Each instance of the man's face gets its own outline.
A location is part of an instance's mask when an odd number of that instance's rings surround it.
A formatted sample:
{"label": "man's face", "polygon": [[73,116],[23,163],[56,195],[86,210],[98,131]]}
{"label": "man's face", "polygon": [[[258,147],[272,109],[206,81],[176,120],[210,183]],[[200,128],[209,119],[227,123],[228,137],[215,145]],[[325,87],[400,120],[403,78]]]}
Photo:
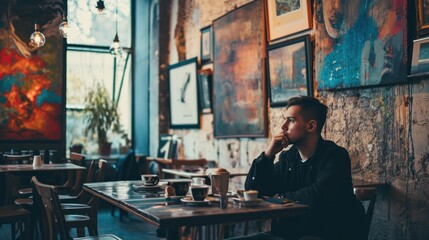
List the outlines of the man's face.
{"label": "man's face", "polygon": [[323,15],[325,26],[327,32],[330,37],[335,39],[341,37],[352,27],[359,15],[361,0],[322,0]]}
{"label": "man's face", "polygon": [[282,126],[282,128],[287,137],[289,141],[289,144],[296,144],[303,140],[307,137],[309,133],[307,129],[307,123],[304,119],[302,115],[300,113],[301,107],[299,106],[292,106],[287,109],[285,116],[285,122]]}

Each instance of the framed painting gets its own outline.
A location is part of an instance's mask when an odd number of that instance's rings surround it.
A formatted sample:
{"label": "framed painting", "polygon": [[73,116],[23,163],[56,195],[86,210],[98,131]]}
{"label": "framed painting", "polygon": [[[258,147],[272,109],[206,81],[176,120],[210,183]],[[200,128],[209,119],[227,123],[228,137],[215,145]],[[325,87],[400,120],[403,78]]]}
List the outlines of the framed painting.
{"label": "framed painting", "polygon": [[305,30],[310,29],[312,26],[311,1],[309,0],[281,1],[283,0],[265,0],[266,2],[267,15],[268,33],[268,40],[271,41]]}
{"label": "framed painting", "polygon": [[203,113],[211,113],[212,111],[212,71],[209,69],[203,69],[198,72],[199,90],[199,95],[201,111]]}
{"label": "framed painting", "polygon": [[159,138],[159,145],[157,157],[160,158],[168,159],[172,159],[176,157],[177,143],[177,137],[174,135],[165,134],[161,134]]}
{"label": "framed painting", "polygon": [[212,61],[212,57],[213,53],[212,54],[213,43],[212,30],[212,26],[207,26],[209,27],[202,28],[201,31],[201,50],[200,54],[201,62],[204,63],[208,63]]}
{"label": "framed painting", "polygon": [[423,37],[428,35],[429,33],[429,0],[416,0],[417,12],[417,30],[418,36]]}
{"label": "framed painting", "polygon": [[267,76],[269,84],[270,106],[274,107],[285,106],[290,98],[302,95],[312,95],[312,78],[311,55],[311,50],[309,36],[307,35],[270,46],[267,50]]}
{"label": "framed painting", "polygon": [[[351,88],[358,88],[372,86],[377,86],[407,82],[407,0],[399,0],[393,5],[390,0],[383,0],[367,2],[363,1],[341,1],[339,5],[334,5],[330,0],[321,0],[316,2],[316,8],[320,9],[316,14],[315,40],[316,44],[315,51],[315,71],[318,90],[331,90]],[[384,14],[375,14],[380,12]]]}
{"label": "framed painting", "polygon": [[410,74],[413,75],[425,75],[429,74],[429,37],[425,38],[423,38],[415,40],[414,39],[413,46],[412,61]]}
{"label": "framed painting", "polygon": [[169,66],[169,80],[170,114],[170,128],[199,128],[200,123],[197,81],[197,58],[192,58]]}
{"label": "framed painting", "polygon": [[263,20],[264,18],[263,4],[262,0],[258,0],[247,4],[236,9],[213,21],[214,47],[213,70],[214,132],[215,138],[248,137],[266,137],[266,120],[266,102],[264,72],[265,66],[263,59],[265,58],[265,33]]}
{"label": "framed painting", "polygon": [[[0,5],[0,51],[0,142],[18,144],[32,142],[55,142],[60,144],[64,136],[65,120],[64,102],[65,98],[64,77],[64,40],[58,33],[58,25],[61,21],[62,4],[58,4],[54,7],[47,4],[20,4],[14,1],[3,1]],[[34,16],[34,11],[38,11],[40,16],[39,25],[46,38],[46,43],[43,47],[37,48],[28,44],[30,35],[34,30],[34,19],[28,16]]]}

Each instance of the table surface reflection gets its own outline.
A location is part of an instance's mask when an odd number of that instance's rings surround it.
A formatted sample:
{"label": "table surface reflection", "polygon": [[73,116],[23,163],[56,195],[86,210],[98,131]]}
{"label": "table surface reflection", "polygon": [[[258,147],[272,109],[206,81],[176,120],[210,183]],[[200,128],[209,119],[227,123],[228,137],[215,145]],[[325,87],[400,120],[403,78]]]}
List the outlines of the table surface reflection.
{"label": "table surface reflection", "polygon": [[260,219],[268,219],[280,217],[290,217],[303,214],[308,210],[308,206],[294,203],[288,204],[276,204],[263,201],[261,204],[255,207],[242,207],[229,201],[227,209],[221,209],[218,202],[214,201],[205,206],[189,206],[182,203],[180,199],[184,197],[165,198],[163,189],[156,189],[152,191],[134,187],[142,181],[118,181],[114,182],[88,183],[84,184],[84,190],[142,219],[159,227],[167,229],[167,239],[175,239],[178,235],[178,227],[183,226],[192,226],[216,224],[231,222],[236,222]]}

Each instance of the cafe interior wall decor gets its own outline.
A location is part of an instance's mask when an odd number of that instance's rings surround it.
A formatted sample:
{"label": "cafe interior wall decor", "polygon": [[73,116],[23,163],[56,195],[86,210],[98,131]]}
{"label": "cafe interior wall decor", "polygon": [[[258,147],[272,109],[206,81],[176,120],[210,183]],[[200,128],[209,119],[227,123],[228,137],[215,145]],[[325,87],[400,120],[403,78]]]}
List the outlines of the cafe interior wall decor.
{"label": "cafe interior wall decor", "polygon": [[218,138],[235,137],[262,137],[266,136],[266,101],[264,92],[264,53],[265,33],[263,21],[263,5],[261,0],[258,0],[242,6],[213,21],[214,45],[214,67],[213,71],[214,95],[214,136]]}
{"label": "cafe interior wall decor", "polygon": [[[58,141],[62,139],[63,115],[63,40],[58,31],[58,27],[62,20],[63,1],[52,1],[48,4],[37,4],[33,2],[23,4],[15,1],[7,1],[6,5],[0,5],[0,60],[1,64],[0,71],[0,141],[16,141],[53,140]],[[46,44],[41,48],[36,48],[29,45],[29,37],[34,30],[35,12],[38,12],[38,21],[41,29],[46,38]]]}
{"label": "cafe interior wall decor", "polygon": [[269,84],[270,102],[270,106],[285,106],[290,98],[302,95],[312,95],[312,86],[311,49],[309,36],[307,35],[269,46],[267,50],[267,76]]}
{"label": "cafe interior wall decor", "polygon": [[[317,0],[316,18],[317,22],[315,31],[316,47],[315,51],[316,77],[318,85],[318,90],[325,90],[402,83],[407,81],[407,0],[354,1],[345,1],[340,5],[336,5],[330,0]],[[377,9],[384,9],[382,12]]]}

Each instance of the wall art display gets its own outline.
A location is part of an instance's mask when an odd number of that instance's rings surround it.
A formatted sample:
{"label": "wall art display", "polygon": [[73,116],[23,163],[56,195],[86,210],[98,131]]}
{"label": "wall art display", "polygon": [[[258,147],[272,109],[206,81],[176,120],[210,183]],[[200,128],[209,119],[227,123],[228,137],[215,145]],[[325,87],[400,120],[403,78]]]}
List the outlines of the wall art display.
{"label": "wall art display", "polygon": [[312,27],[311,0],[266,0],[267,11],[268,37],[270,41],[289,35],[308,29]]}
{"label": "wall art display", "polygon": [[207,63],[212,61],[212,53],[213,43],[212,30],[212,26],[209,26],[202,29],[201,30],[201,54],[200,52],[201,62],[203,63]]}
{"label": "wall art display", "polygon": [[213,61],[214,65],[213,73],[214,97],[214,136],[218,138],[235,137],[262,137],[266,136],[266,106],[264,71],[265,34],[263,21],[264,17],[263,4],[262,0],[258,0],[245,5],[236,9],[213,21],[214,47],[214,57]]}
{"label": "wall art display", "polygon": [[407,81],[407,0],[351,1],[342,1],[337,4],[329,0],[318,0],[316,18],[317,22],[315,31],[316,45],[315,51],[316,77],[318,89],[324,90],[393,84]]}
{"label": "wall art display", "polygon": [[209,69],[203,69],[198,72],[198,78],[199,84],[198,82],[199,88],[199,93],[200,105],[202,113],[211,113],[212,111],[212,71]]}
{"label": "wall art display", "polygon": [[312,95],[312,78],[311,55],[311,50],[309,36],[304,36],[284,42],[283,42],[270,46],[267,50],[267,69],[268,73],[267,75],[269,83],[270,103],[271,106],[285,106],[290,98],[302,95]]}
{"label": "wall art display", "polygon": [[429,33],[429,0],[416,0],[417,10],[417,18],[418,34],[420,37],[425,36],[427,36]]}
{"label": "wall art display", "polygon": [[[59,35],[58,27],[62,20],[63,5],[62,1],[50,4],[45,4],[33,2],[29,4],[23,4],[18,1],[8,1],[0,6],[0,116],[0,141],[12,142],[17,141],[60,141],[62,137],[64,116],[63,111],[63,98],[64,94],[63,83],[63,57],[64,51],[63,38]],[[29,45],[30,35],[34,32],[35,12],[39,13],[39,23],[41,31],[46,37],[45,46],[38,48]]]}
{"label": "wall art display", "polygon": [[429,37],[425,38],[414,40],[413,45],[412,61],[410,74],[414,75],[417,74],[429,74]]}
{"label": "wall art display", "polygon": [[199,108],[198,103],[197,73],[197,58],[192,58],[169,66],[169,82],[170,104],[170,128],[199,128],[200,124]]}

